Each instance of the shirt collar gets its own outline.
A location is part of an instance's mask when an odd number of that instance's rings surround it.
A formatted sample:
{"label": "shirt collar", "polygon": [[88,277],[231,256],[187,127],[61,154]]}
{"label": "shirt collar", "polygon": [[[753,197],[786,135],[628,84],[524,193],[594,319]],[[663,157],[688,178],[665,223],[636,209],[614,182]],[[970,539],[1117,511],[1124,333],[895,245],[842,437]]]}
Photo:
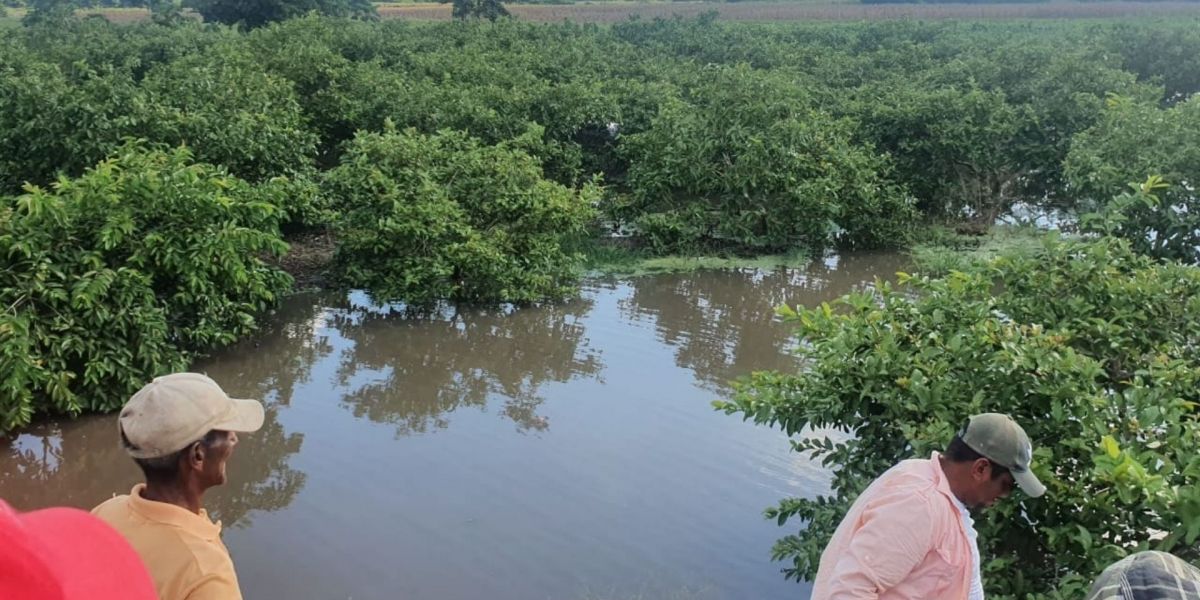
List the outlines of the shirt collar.
{"label": "shirt collar", "polygon": [[961,504],[961,501],[953,494],[948,481],[941,467],[940,456],[939,452],[935,451],[931,453],[930,463],[936,488],[953,502]]}
{"label": "shirt collar", "polygon": [[190,533],[209,541],[214,541],[218,539],[222,528],[221,523],[212,521],[205,510],[201,509],[199,514],[193,513],[182,507],[173,504],[148,500],[143,497],[142,493],[146,488],[146,484],[142,483],[134,486],[130,493],[129,505],[134,512],[148,520],[162,523],[181,528]]}

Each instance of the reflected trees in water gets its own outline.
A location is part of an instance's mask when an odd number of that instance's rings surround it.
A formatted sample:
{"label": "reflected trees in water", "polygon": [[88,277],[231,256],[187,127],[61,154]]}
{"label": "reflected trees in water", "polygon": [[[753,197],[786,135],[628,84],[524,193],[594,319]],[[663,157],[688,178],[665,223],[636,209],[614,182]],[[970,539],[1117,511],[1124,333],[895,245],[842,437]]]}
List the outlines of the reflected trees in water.
{"label": "reflected trees in water", "polygon": [[787,370],[797,365],[788,351],[795,342],[791,328],[780,326],[775,317],[775,309],[784,304],[810,306],[834,299],[855,287],[873,282],[875,278],[892,279],[896,271],[906,268],[906,259],[900,255],[855,254],[814,259],[805,269],[781,269],[772,270],[744,269],[671,274],[632,279],[633,292],[622,304],[622,310],[628,318],[652,318],[660,341],[676,349],[676,364],[693,372],[698,380],[717,393],[726,392],[730,381],[756,370]]}
{"label": "reflected trees in water", "polygon": [[224,350],[218,355],[198,362],[192,370],[206,372],[220,383],[231,395],[262,400],[284,406],[289,405],[297,387],[310,382],[314,365],[333,353],[334,347],[326,328],[326,306],[342,297],[338,294],[298,294],[287,298],[273,314],[265,320],[259,334]]}
{"label": "reflected trees in water", "polygon": [[[8,440],[0,461],[0,497],[19,509],[27,510],[51,506],[72,506],[88,510],[115,494],[124,494],[143,479],[140,471],[118,443],[115,414],[57,425],[39,426]],[[206,507],[213,518],[221,520],[226,527],[240,528],[249,525],[253,510],[274,511],[288,506],[303,486],[304,474],[291,467],[289,461],[300,449],[303,439],[300,433],[287,433],[280,424],[275,407],[268,407],[264,426],[257,432],[242,436],[228,467],[229,481],[225,484],[206,493]]]}
{"label": "reflected trees in water", "polygon": [[545,431],[549,421],[537,412],[543,400],[538,390],[548,382],[564,382],[578,377],[595,376],[603,366],[598,351],[590,347],[582,321],[593,305],[588,299],[578,299],[570,302],[513,309],[509,307],[463,310],[445,307],[419,314],[405,312],[401,307],[371,307],[348,300],[344,308],[330,313],[330,322],[349,343],[342,351],[338,375],[339,384],[348,390],[341,401],[355,416],[395,425],[399,435],[424,433],[449,426],[449,413],[468,407],[485,410],[492,394],[504,399],[500,414],[514,422],[521,431]]}

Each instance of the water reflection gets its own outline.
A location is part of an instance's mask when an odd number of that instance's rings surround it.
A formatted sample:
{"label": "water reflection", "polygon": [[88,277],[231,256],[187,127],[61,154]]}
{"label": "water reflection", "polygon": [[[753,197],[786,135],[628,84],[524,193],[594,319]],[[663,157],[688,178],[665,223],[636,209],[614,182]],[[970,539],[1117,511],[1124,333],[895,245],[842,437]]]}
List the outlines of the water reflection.
{"label": "water reflection", "polygon": [[633,293],[621,306],[627,318],[647,318],[653,319],[660,341],[676,348],[676,365],[690,369],[710,390],[725,391],[730,381],[756,370],[785,370],[796,365],[789,351],[794,342],[792,329],[778,325],[774,309],[781,305],[813,306],[833,299],[876,278],[891,280],[896,272],[907,267],[907,258],[893,254],[858,254],[842,256],[833,255],[815,260],[806,269],[781,269],[770,271],[748,269],[652,276],[633,280]]}
{"label": "water reflection", "polygon": [[562,304],[516,309],[509,308],[463,311],[448,308],[421,316],[398,315],[399,307],[373,307],[360,295],[351,295],[338,310],[328,312],[329,323],[347,343],[342,346],[337,381],[347,390],[340,401],[356,416],[394,425],[401,436],[448,427],[450,412],[469,407],[485,411],[490,396],[497,395],[504,401],[499,414],[515,423],[520,431],[543,431],[550,425],[547,419],[536,412],[544,400],[539,391],[546,382],[564,382],[580,376],[595,376],[601,368],[600,352],[590,347],[582,321],[592,306],[591,300],[579,299]]}
{"label": "water reflection", "polygon": [[335,348],[326,329],[326,307],[342,296],[337,294],[299,294],[286,299],[274,313],[263,320],[262,328],[256,336],[224,350],[213,357],[194,365],[193,369],[207,372],[226,388],[231,395],[262,400],[284,406],[290,405],[297,387],[310,381],[314,365],[331,354]]}
{"label": "water reflection", "polygon": [[[50,506],[70,506],[89,509],[115,494],[126,493],[142,479],[140,471],[118,444],[115,415],[108,415],[59,424],[36,426],[10,440],[0,459],[0,497],[19,509],[25,510]],[[252,510],[275,511],[288,506],[304,484],[304,475],[289,466],[289,458],[300,450],[303,434],[286,433],[278,421],[276,407],[269,407],[262,430],[241,437],[228,469],[230,481],[206,494],[206,508],[227,527],[244,527],[249,524]]]}

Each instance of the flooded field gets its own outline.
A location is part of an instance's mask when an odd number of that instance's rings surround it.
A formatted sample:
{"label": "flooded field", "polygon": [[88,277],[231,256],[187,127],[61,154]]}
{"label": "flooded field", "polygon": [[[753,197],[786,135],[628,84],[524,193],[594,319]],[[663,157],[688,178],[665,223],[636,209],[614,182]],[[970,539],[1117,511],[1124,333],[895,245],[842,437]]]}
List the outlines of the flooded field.
{"label": "flooded field", "polygon": [[[903,256],[875,254],[827,258],[799,270],[702,272],[586,282],[581,298],[563,304],[517,310],[449,310],[417,317],[374,305],[363,295],[302,294],[288,299],[259,336],[193,367],[214,377],[234,396],[262,398],[268,407],[267,425],[258,433],[244,435],[230,464],[230,483],[206,496],[209,507],[223,522],[246,597],[345,599],[726,599],[806,597],[806,585],[784,581],[769,555],[772,542],[787,531],[761,518],[761,510],[785,496],[813,496],[826,490],[827,473],[789,450],[783,434],[714,412],[709,403],[729,393],[728,381],[759,369],[795,369],[790,329],[773,318],[772,307],[783,303],[812,305],[906,266]],[[50,505],[90,507],[138,482],[138,471],[117,446],[114,416],[38,425],[2,443],[0,495],[23,510]]]}

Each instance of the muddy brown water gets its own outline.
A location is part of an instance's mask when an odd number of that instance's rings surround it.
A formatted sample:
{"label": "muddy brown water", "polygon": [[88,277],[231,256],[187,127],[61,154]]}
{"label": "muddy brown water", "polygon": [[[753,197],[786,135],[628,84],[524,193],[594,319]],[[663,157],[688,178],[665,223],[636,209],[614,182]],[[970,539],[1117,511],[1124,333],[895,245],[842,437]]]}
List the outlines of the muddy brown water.
{"label": "muddy brown water", "polygon": [[[229,466],[230,481],[205,497],[210,510],[222,520],[246,598],[504,600],[729,599],[807,597],[807,585],[784,581],[768,554],[774,540],[789,531],[763,519],[760,511],[786,496],[813,496],[827,490],[828,475],[820,466],[790,452],[784,434],[713,411],[711,401],[729,394],[729,380],[759,369],[795,369],[790,329],[772,317],[772,307],[783,303],[813,305],[905,267],[902,256],[873,254],[826,258],[802,270],[732,270],[588,281],[580,298],[559,305],[513,310],[447,310],[421,317],[404,316],[392,307],[373,306],[364,295],[294,295],[269,319],[262,334],[194,367],[208,373],[235,396],[262,398],[269,408],[263,430],[243,436]],[[22,510],[63,504],[88,508],[138,482],[138,472],[117,446],[113,415],[40,425],[0,442],[0,495]]]}

